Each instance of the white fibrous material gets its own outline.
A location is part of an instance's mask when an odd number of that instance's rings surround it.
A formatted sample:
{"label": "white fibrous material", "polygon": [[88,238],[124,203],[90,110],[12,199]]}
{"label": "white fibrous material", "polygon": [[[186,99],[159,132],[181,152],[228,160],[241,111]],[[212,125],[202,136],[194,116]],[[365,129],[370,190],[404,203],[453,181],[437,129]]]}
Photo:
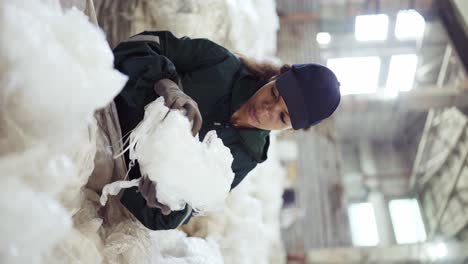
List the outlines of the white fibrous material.
{"label": "white fibrous material", "polygon": [[265,58],[271,58],[275,55],[277,42],[276,36],[279,29],[279,21],[276,9],[275,1],[269,0],[226,0],[229,19],[231,26],[228,35],[227,45],[237,52],[249,57],[261,60]]}
{"label": "white fibrous material", "polygon": [[116,195],[121,191],[119,190],[138,186],[139,184],[140,179],[134,179],[130,181],[119,181],[113,182],[104,186],[102,190],[102,193],[100,199],[100,204],[104,206],[107,202],[108,198],[108,195]]}
{"label": "white fibrous material", "polygon": [[67,148],[62,150],[63,151],[62,155],[69,157],[76,170],[71,178],[71,174],[64,174],[68,176],[61,178],[66,180],[66,185],[59,194],[59,201],[72,213],[76,212],[80,208],[82,200],[81,187],[86,184],[94,168],[94,160],[97,146],[96,139],[96,135],[98,131],[97,125],[94,119],[90,122],[88,122],[88,126],[79,131],[78,128],[75,129],[78,134],[76,137],[76,141],[71,144],[67,145]]}
{"label": "white fibrous material", "polygon": [[102,263],[104,258],[102,253],[103,249],[103,242],[100,236],[100,231],[103,221],[99,216],[98,213],[99,206],[87,199],[84,199],[80,204],[80,210],[73,215],[73,220],[74,224],[72,229],[67,232],[66,234],[54,248],[45,255],[43,263],[52,264],[73,263],[79,261],[81,263]]}
{"label": "white fibrous material", "polygon": [[0,163],[1,173],[7,175],[12,175],[19,180],[30,186],[34,186],[34,190],[50,195],[52,197],[57,197],[72,179],[76,178],[76,169],[75,165],[68,156],[60,153],[44,155],[48,151],[47,146],[38,144],[30,147],[31,148],[21,153],[14,153],[0,157]]}
{"label": "white fibrous material", "polygon": [[[169,30],[179,37],[185,36],[189,36],[193,38],[207,38],[233,51],[249,57],[254,57],[258,59],[272,58],[276,55],[277,32],[279,28],[279,21],[276,10],[275,0],[207,0],[203,1],[185,0],[153,0],[145,2],[143,13],[148,12],[151,16],[148,15],[143,18],[148,19],[152,29],[157,30]],[[147,29],[142,27],[137,27],[132,30],[136,33]],[[209,15],[210,19],[206,19]]]}
{"label": "white fibrous material", "polygon": [[274,136],[271,136],[271,142],[268,160],[255,168],[231,193],[226,200],[226,205],[223,211],[209,214],[205,216],[193,218],[185,230],[191,235],[214,240],[218,243],[226,264],[234,264],[238,263],[249,264],[257,264],[284,263],[286,258],[284,249],[281,241],[279,217],[282,201],[282,195],[285,178],[285,172],[274,154],[275,142]]}
{"label": "white fibrous material", "polygon": [[142,175],[147,175],[156,185],[158,202],[167,205],[172,211],[183,209],[187,203],[195,210],[205,212],[221,209],[224,204],[224,200],[228,194],[234,177],[231,167],[233,159],[229,150],[216,135],[215,131],[210,131],[202,142],[191,135],[191,126],[188,120],[180,111],[170,110],[165,106],[163,98],[158,98],[157,100],[146,106],[144,119],[131,134],[129,143],[130,159],[138,161]]}
{"label": "white fibrous material", "polygon": [[34,191],[31,187],[22,182],[14,174],[10,174],[2,179],[2,190],[0,193],[0,209],[2,213],[0,221],[0,263],[40,263],[44,253],[46,253],[67,233],[71,226],[71,219],[65,208],[56,201],[44,193]]}
{"label": "white fibrous material", "polygon": [[134,221],[124,221],[114,226],[110,227],[107,231],[109,234],[105,240],[105,246],[102,253],[106,260],[106,263],[124,263],[126,264],[139,263],[143,264],[160,263],[153,261],[153,254],[154,254],[152,246],[156,243],[160,243],[160,241],[152,241],[150,237],[150,231],[141,224]]}
{"label": "white fibrous material", "polygon": [[[0,195],[0,263],[17,264],[28,263],[161,263],[166,264],[271,263],[285,256],[272,254],[281,251],[275,219],[278,208],[280,182],[273,171],[265,172],[261,179],[251,174],[230,196],[225,210],[204,217],[204,238],[188,237],[180,231],[150,231],[133,218],[117,214],[112,223],[102,217],[112,207],[101,208],[98,194],[84,186],[93,169],[96,150],[96,140],[96,132],[105,135],[92,119],[93,112],[109,103],[125,84],[126,77],[113,69],[113,57],[103,33],[89,22],[86,16],[76,9],[63,11],[56,0],[0,0],[0,177],[2,184]],[[198,210],[205,211],[221,208],[233,178],[230,152],[214,134],[208,134],[203,144],[190,135],[190,124],[180,113],[172,111],[162,123],[161,119],[167,112],[161,101],[148,109],[145,119],[159,121],[143,125],[133,136],[132,156],[157,184],[158,199],[175,210],[189,203]],[[274,0],[250,1],[243,7],[244,0],[175,1],[171,0],[150,1],[151,10],[161,10],[161,25],[176,23],[180,30],[167,26],[179,36],[206,37],[248,55],[270,55],[275,39],[274,33],[277,29],[277,17],[274,17]],[[112,200],[107,205],[114,205],[119,209],[118,199]],[[239,28],[251,28],[250,32],[242,32]],[[206,20],[208,14],[214,19]]]}
{"label": "white fibrous material", "polygon": [[113,68],[113,56],[102,31],[91,25],[86,16],[75,8],[63,13],[57,1],[47,1],[48,5],[41,1],[13,0],[5,0],[1,2],[0,17],[0,82],[3,86],[0,90],[0,119],[3,125],[1,132],[9,138],[7,146],[0,151],[12,148],[11,143],[16,142],[26,143],[37,140],[47,140],[51,147],[67,143],[61,140],[67,138],[71,143],[77,134],[76,129],[85,127],[96,109],[105,106],[118,93],[125,83],[126,77]]}
{"label": "white fibrous material", "polygon": [[87,200],[81,191],[94,167],[93,161],[96,148],[95,136],[96,124],[92,122],[93,112],[109,103],[125,84],[126,77],[113,68],[113,56],[103,33],[89,22],[84,14],[75,9],[64,12],[57,1],[2,0],[0,5],[0,177],[3,186],[0,195],[0,263],[70,263],[78,259],[84,263],[98,263],[101,258],[96,235],[103,221],[95,215],[91,218],[74,218],[82,214]]}
{"label": "white fibrous material", "polygon": [[155,256],[153,257],[154,263],[175,264],[223,264],[224,262],[219,247],[216,242],[211,239],[207,239],[207,240],[195,237],[189,237],[184,233],[178,230],[169,230],[165,231],[159,231],[150,233],[153,242],[154,241],[153,248]]}

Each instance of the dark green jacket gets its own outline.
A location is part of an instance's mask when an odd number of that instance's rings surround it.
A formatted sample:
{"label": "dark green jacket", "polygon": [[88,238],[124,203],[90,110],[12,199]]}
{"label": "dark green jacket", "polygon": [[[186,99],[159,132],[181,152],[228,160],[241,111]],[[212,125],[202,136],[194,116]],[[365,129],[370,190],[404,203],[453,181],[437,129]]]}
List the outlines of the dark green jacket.
{"label": "dark green jacket", "polygon": [[[225,146],[229,147],[234,159],[232,169],[235,175],[231,188],[236,187],[243,179],[257,164],[266,160],[269,143],[269,131],[254,129],[238,129],[231,127],[229,123],[231,115],[259,89],[264,83],[248,71],[236,56],[226,49],[207,39],[191,39],[187,37],[177,38],[168,31],[161,32],[144,32],[138,35],[141,39],[123,42],[114,49],[115,61],[115,67],[129,77],[129,81],[115,100],[122,129],[122,135],[126,135],[130,131],[143,119],[145,106],[157,98],[153,88],[155,82],[163,78],[168,78],[180,83],[185,93],[197,102],[203,119],[202,127],[199,133],[201,141],[209,130],[215,130]],[[159,209],[147,208],[144,200],[135,189],[130,189],[122,196],[122,203],[147,227],[153,229],[169,229],[177,227],[185,211],[175,212],[168,216],[162,216]],[[141,177],[137,166],[130,173],[130,179]],[[150,41],[146,36],[152,36]]]}

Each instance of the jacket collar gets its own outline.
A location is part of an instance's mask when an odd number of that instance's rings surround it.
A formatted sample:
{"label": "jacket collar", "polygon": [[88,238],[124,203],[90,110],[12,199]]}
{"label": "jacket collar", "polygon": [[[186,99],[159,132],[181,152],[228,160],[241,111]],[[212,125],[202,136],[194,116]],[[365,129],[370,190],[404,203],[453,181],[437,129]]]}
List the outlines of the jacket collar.
{"label": "jacket collar", "polygon": [[[241,65],[241,67],[238,78],[234,81],[231,97],[231,109],[230,116],[241,107],[241,105],[247,101],[262,85],[258,78],[248,71],[244,65]],[[269,135],[271,131],[253,128],[242,128],[237,130],[243,145],[247,151],[257,162],[261,163],[267,159],[267,154],[270,142]]]}

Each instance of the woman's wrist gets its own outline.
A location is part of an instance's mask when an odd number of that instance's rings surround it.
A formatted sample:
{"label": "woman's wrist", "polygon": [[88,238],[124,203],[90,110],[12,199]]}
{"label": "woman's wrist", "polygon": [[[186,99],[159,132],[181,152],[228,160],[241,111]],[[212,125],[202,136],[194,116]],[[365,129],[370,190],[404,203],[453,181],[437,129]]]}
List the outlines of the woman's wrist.
{"label": "woman's wrist", "polygon": [[173,81],[169,79],[165,78],[166,79],[162,79],[155,83],[154,87],[155,93],[161,96],[165,94],[169,90],[177,90],[181,91],[178,85]]}

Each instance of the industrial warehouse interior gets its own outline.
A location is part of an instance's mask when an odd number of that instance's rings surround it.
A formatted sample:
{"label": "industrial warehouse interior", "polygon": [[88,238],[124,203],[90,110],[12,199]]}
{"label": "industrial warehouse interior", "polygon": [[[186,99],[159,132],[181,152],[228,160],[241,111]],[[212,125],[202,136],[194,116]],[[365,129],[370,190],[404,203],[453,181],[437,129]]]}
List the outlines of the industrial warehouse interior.
{"label": "industrial warehouse interior", "polygon": [[[0,169],[5,190],[0,195],[0,263],[102,263],[231,264],[432,263],[463,264],[468,260],[468,0],[45,0],[0,0]],[[330,117],[306,129],[296,130],[291,118],[288,129],[270,132],[265,144],[268,158],[255,163],[253,170],[234,187],[236,152],[213,134],[195,142],[188,126],[196,126],[185,107],[185,123],[178,127],[168,105],[151,117],[162,119],[154,128],[144,124],[154,103],[144,106],[145,117],[127,139],[115,107],[128,85],[150,82],[157,94],[155,79],[146,72],[157,71],[150,55],[141,53],[149,63],[142,78],[133,81],[134,68],[124,72],[118,62],[118,50],[143,41],[131,37],[144,31],[169,31],[177,38],[175,42],[158,37],[157,43],[144,44],[158,51],[172,48],[171,43],[209,39],[221,47],[201,52],[201,45],[159,55],[183,77],[179,84],[184,92],[190,93],[189,82],[204,87],[220,85],[215,77],[201,82],[197,76],[205,70],[201,66],[192,72],[181,74],[185,65],[197,60],[204,66],[220,52],[232,52],[234,58],[245,57],[279,66],[312,64],[324,65],[336,75],[341,96],[337,109]],[[172,213],[190,208],[189,216],[171,228],[151,228],[121,200],[125,188],[139,188],[145,206],[151,207],[141,185],[129,173],[138,158],[143,171],[144,157],[137,147],[146,137],[153,142],[147,153],[152,159],[148,166],[162,175],[140,174],[153,180],[153,193],[161,213],[166,207]],[[222,198],[212,208],[200,202],[216,199],[215,194]],[[187,62],[177,62],[177,55],[193,52]],[[203,98],[194,103],[204,115]],[[180,200],[176,208],[166,201],[175,197]],[[228,74],[218,68],[219,75]]]}

